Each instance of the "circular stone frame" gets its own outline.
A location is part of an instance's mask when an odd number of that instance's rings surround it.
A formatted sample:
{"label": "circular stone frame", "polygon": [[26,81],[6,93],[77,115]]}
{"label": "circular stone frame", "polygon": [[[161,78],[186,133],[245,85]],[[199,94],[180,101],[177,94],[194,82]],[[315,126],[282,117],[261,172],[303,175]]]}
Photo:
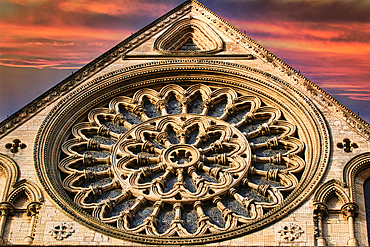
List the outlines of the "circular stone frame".
{"label": "circular stone frame", "polygon": [[[66,214],[74,220],[94,230],[112,237],[147,244],[199,244],[225,240],[242,236],[260,229],[285,217],[309,197],[314,191],[323,176],[327,166],[330,150],[330,143],[328,130],[324,119],[314,104],[305,94],[289,83],[262,71],[245,66],[225,62],[189,59],[154,62],[134,66],[111,72],[94,80],[84,81],[82,85],[63,97],[49,113],[41,125],[36,138],[34,149],[34,158],[37,175],[43,187],[54,203]],[[90,215],[77,206],[67,194],[61,185],[62,180],[57,165],[60,160],[61,146],[66,139],[72,126],[91,109],[100,105],[115,96],[134,92],[143,87],[161,87],[169,83],[176,83],[186,87],[196,83],[202,83],[212,87],[221,87],[228,86],[239,92],[258,96],[263,102],[278,107],[289,120],[297,126],[299,137],[305,144],[305,154],[306,167],[297,186],[287,198],[279,206],[262,216],[241,227],[217,234],[208,234],[197,237],[188,238],[178,237],[160,237],[128,233],[101,222]]]}

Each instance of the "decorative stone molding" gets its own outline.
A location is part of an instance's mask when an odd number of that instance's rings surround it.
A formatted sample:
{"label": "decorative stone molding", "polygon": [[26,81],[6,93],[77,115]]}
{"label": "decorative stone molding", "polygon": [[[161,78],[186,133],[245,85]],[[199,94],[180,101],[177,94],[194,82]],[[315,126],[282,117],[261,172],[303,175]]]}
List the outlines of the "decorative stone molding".
{"label": "decorative stone molding", "polygon": [[358,148],[359,147],[357,143],[351,141],[350,139],[346,138],[342,140],[344,141],[343,142],[339,142],[337,143],[337,147],[342,149],[343,148],[345,152],[352,152],[354,148]]}
{"label": "decorative stone molding", "polygon": [[317,190],[314,196],[314,202],[326,204],[329,197],[334,193],[338,196],[339,200],[344,204],[349,203],[350,199],[345,189],[345,187],[344,183],[334,179],[333,179],[329,181],[320,186]]}
{"label": "decorative stone molding", "polygon": [[0,244],[6,243],[5,242],[5,238],[4,240],[3,235],[7,218],[8,215],[13,215],[14,213],[14,205],[8,202],[1,202],[0,205]]}
{"label": "decorative stone molding", "polygon": [[328,212],[328,209],[326,204],[322,203],[319,203],[317,202],[313,204],[314,210],[313,209],[314,216],[315,218],[315,216],[323,218],[323,217],[327,216]]}
{"label": "decorative stone molding", "polygon": [[315,226],[315,230],[314,234],[316,238],[316,242],[318,246],[326,246],[327,244],[326,240],[323,234],[323,220],[328,214],[328,208],[326,204],[329,198],[334,194],[338,197],[342,204],[347,204],[351,201],[344,187],[344,183],[334,179],[332,179],[319,187],[316,192],[314,196],[313,202],[313,218]]}
{"label": "decorative stone molding", "polygon": [[14,213],[14,209],[15,209],[13,204],[8,202],[1,202],[0,204],[0,208],[1,216],[5,216],[5,217],[9,215],[13,215]]}
{"label": "decorative stone molding", "polygon": [[[245,74],[240,73],[242,66],[221,62],[197,60],[176,60],[176,66],[170,61],[148,63],[145,67],[141,65],[136,66],[133,71],[122,70],[116,71],[84,85],[75,92],[67,96],[50,112],[40,130],[35,148],[35,162],[39,177],[50,196],[65,212],[91,228],[99,227],[104,234],[149,244],[190,243],[189,238],[171,239],[174,236],[185,233],[182,223],[183,219],[173,219],[173,233],[160,230],[160,234],[171,234],[166,238],[134,233],[142,229],[157,229],[157,220],[161,212],[171,211],[173,216],[180,215],[192,202],[195,215],[205,223],[201,229],[219,229],[209,224],[206,211],[210,205],[214,205],[215,209],[222,212],[220,217],[229,223],[230,233],[217,234],[190,239],[198,243],[210,242],[242,235],[262,227],[269,222],[274,222],[283,217],[307,198],[324,173],[327,160],[328,137],[325,123],[320,114],[306,97],[287,83],[285,91],[273,86],[284,82],[263,74],[257,78],[250,78],[244,82]],[[241,158],[249,160],[248,174],[236,174],[223,181],[232,189],[234,182],[246,175],[248,179],[235,184],[236,189],[243,185],[254,191],[258,196],[276,198],[269,202],[248,202],[242,203],[251,213],[251,223],[246,222],[244,227],[234,228],[234,223],[244,219],[228,210],[224,202],[217,199],[211,201],[210,189],[205,190],[203,201],[191,201],[189,192],[184,192],[182,179],[188,176],[197,180],[197,171],[193,174],[193,165],[181,167],[172,164],[193,156],[195,161],[206,163],[203,167],[207,170],[206,174],[220,178],[217,169],[212,170],[207,162],[215,163],[222,168],[225,160],[222,150],[241,146],[233,141],[233,134],[239,135],[239,121],[249,125],[260,120],[264,122],[242,135],[248,140],[273,134],[281,125],[287,138],[268,138],[262,141],[248,141],[249,148],[253,154]],[[197,142],[202,143],[209,138],[203,134],[202,128],[215,128],[213,126],[224,126],[218,130],[222,138],[231,135],[231,139],[222,139],[221,145],[215,142],[208,152],[216,152],[217,156],[203,162],[197,152],[188,146],[167,153],[168,160],[162,165],[154,165],[158,161],[164,158],[163,154],[143,140],[151,139],[168,149],[172,143],[171,138],[187,139],[188,133],[196,130],[199,137]],[[176,191],[175,199],[184,205],[184,209],[174,202],[167,201],[160,205],[153,203],[152,216],[146,218],[145,226],[133,222],[136,214],[140,214],[141,210],[159,196]],[[269,181],[280,180],[282,175],[287,177],[285,186],[295,189],[294,195],[287,198],[278,196],[280,186],[271,187],[256,183],[249,177],[262,176]],[[278,148],[282,146],[291,147],[293,156],[269,155],[263,158],[252,155],[260,150]],[[287,159],[293,159],[290,174],[273,170],[260,170],[256,165],[270,164],[276,167]],[[110,188],[121,189],[123,183],[127,189],[120,194],[99,202],[89,202],[88,198],[108,193]],[[307,151],[312,157],[310,166],[311,172],[305,172],[300,181],[294,178],[295,172],[305,168],[304,160],[300,160],[300,154]],[[205,109],[212,109],[222,101],[223,94],[228,99],[212,125],[209,121],[213,118],[202,112]],[[99,164],[112,166],[112,169],[78,172],[73,175],[74,166],[82,163],[87,167]],[[112,209],[119,203],[131,199],[130,206],[116,217],[108,217]],[[59,163],[59,167],[49,167],[52,163],[43,158],[59,160],[53,154],[58,153],[61,147],[68,157]],[[67,202],[67,196],[65,189],[75,194],[75,205],[81,208],[81,212],[72,212]],[[79,184],[101,178],[109,179],[108,184],[83,188]],[[243,200],[233,189],[226,193],[214,188],[213,193],[222,198],[227,197]],[[105,152],[111,155],[94,158],[76,153],[79,149],[89,151]],[[280,93],[280,100],[286,97],[295,97],[295,105],[290,107],[273,97],[271,92]],[[52,179],[58,174],[51,175],[59,169],[68,175],[62,187]],[[200,86],[186,89],[178,86],[163,86],[171,83],[195,85],[199,82],[205,82],[212,87]],[[97,224],[93,217],[117,223],[117,229]],[[191,111],[194,107],[195,94],[200,96],[199,105],[202,111],[194,115]],[[72,128],[73,138],[66,142],[60,133],[65,133]],[[228,119],[239,111],[243,112],[235,123],[227,123]],[[269,103],[267,107],[260,107],[253,98],[261,100],[260,96]],[[97,103],[110,100],[109,108],[96,108]],[[175,134],[166,136],[164,125],[170,125]],[[282,110],[286,118],[293,119],[299,126],[280,119]],[[299,127],[301,137],[295,140],[291,135]],[[303,109],[312,112],[308,115],[302,113],[299,119],[294,117]],[[76,122],[83,114],[87,114],[88,122]],[[236,158],[227,156],[225,169]],[[174,190],[163,191],[163,184],[170,184]],[[142,181],[149,184],[147,189],[132,185],[142,185]],[[157,77],[150,80],[139,80],[153,74]],[[98,139],[90,142],[88,135],[97,135]],[[99,90],[111,88],[108,93],[101,94]],[[109,139],[119,139],[113,147]],[[133,98],[125,96],[133,92],[138,92]],[[165,102],[169,105],[178,105],[169,111]],[[198,127],[191,128],[191,118]],[[77,106],[81,100],[90,103]],[[153,174],[159,174],[155,181],[151,179]],[[178,183],[170,181],[169,177],[175,177]],[[205,170],[199,165],[194,165],[195,169]],[[149,88],[162,88],[162,91],[154,91]],[[220,74],[211,77],[209,71]],[[312,145],[311,141],[322,143],[321,145]],[[45,149],[55,151],[46,155]],[[297,104],[309,104],[297,108]],[[150,100],[147,107],[144,99]],[[280,208],[284,208],[284,213],[279,213]],[[79,109],[73,113],[68,109]],[[238,93],[232,88],[226,86],[238,88]],[[200,185],[204,175],[199,177]],[[169,72],[175,76],[167,77]],[[306,118],[303,125],[301,117]],[[191,70],[193,76],[187,76]],[[169,100],[172,94],[175,100]],[[67,122],[59,118],[68,118]],[[257,221],[264,224],[252,224]],[[133,122],[136,117],[140,122]],[[306,181],[303,188],[301,181]],[[110,127],[103,122],[109,122]],[[151,155],[139,154],[143,152]],[[168,117],[164,117],[167,111]],[[132,172],[139,168],[138,172]],[[313,115],[315,120],[310,119]]]}
{"label": "decorative stone molding", "polygon": [[10,149],[10,150],[12,153],[16,153],[21,149],[23,149],[27,147],[27,145],[23,143],[18,139],[14,139],[12,143],[9,143],[5,144],[5,148]]}
{"label": "decorative stone molding", "polygon": [[358,216],[358,212],[359,210],[358,206],[354,203],[347,203],[343,205],[341,209],[341,213],[348,219],[348,217],[352,217],[354,218]]}
{"label": "decorative stone molding", "polygon": [[326,204],[318,202],[317,202],[313,204],[314,210],[313,210],[314,230],[314,235],[316,239],[316,242],[318,246],[326,246],[326,240],[323,235],[323,218],[327,216],[328,214],[328,209]]}
{"label": "decorative stone molding", "polygon": [[43,201],[41,191],[38,187],[38,186],[31,182],[25,179],[22,179],[18,181],[13,185],[13,190],[8,194],[7,200],[12,203],[14,203],[20,194],[25,193],[25,194],[28,198],[30,202],[30,204],[34,202],[36,203],[40,203]]}
{"label": "decorative stone molding", "polygon": [[358,214],[358,207],[356,203],[355,184],[355,178],[361,171],[370,167],[370,153],[366,152],[356,156],[349,161],[345,166],[343,170],[343,179],[345,186],[349,188],[350,194],[351,203],[346,204],[342,206],[342,214],[347,218],[349,226],[349,231],[350,235],[347,244],[350,246],[358,246],[358,242],[355,236],[355,225],[354,220]]}
{"label": "decorative stone molding", "polygon": [[354,220],[358,215],[359,208],[358,208],[357,204],[353,203],[348,203],[344,205],[343,205],[341,209],[341,213],[347,218],[349,230],[349,238],[347,242],[348,246],[358,246],[358,242],[356,238],[355,237],[355,225]]}
{"label": "decorative stone molding", "polygon": [[71,225],[67,223],[63,222],[53,226],[53,229],[48,232],[51,234],[52,238],[53,237],[57,240],[62,240],[67,238],[72,235],[75,231]]}
{"label": "decorative stone molding", "polygon": [[3,189],[3,195],[1,199],[1,202],[5,202],[7,199],[9,192],[16,181],[17,181],[19,172],[18,171],[18,167],[14,160],[7,156],[0,153],[0,167],[4,172],[6,177],[6,181],[5,185]]}
{"label": "decorative stone molding", "polygon": [[[214,31],[205,23],[197,19],[189,17],[181,20],[175,23],[167,30],[163,34],[157,38],[154,44],[154,50],[155,50],[163,54],[168,54],[185,55],[210,54],[218,52],[223,49],[223,42],[220,36]],[[190,48],[182,49],[182,48],[189,40],[195,43],[190,44]],[[192,48],[194,45],[196,49]]]}
{"label": "decorative stone molding", "polygon": [[31,202],[27,207],[27,216],[31,216],[31,220],[28,234],[25,238],[24,241],[29,244],[30,244],[33,242],[35,231],[37,221],[37,217],[41,206],[41,203],[37,202]]}
{"label": "decorative stone molding", "polygon": [[283,225],[281,229],[277,232],[280,233],[281,238],[287,241],[291,241],[291,242],[296,240],[299,239],[304,232],[299,225],[298,225],[294,223],[288,223],[290,224]]}
{"label": "decorative stone molding", "polygon": [[[323,219],[328,213],[328,209],[326,203],[329,197],[334,193],[337,195],[342,204],[341,212],[348,221],[349,237],[347,244],[350,246],[357,246],[358,242],[355,236],[355,225],[354,220],[356,216],[357,218],[359,208],[353,201],[352,203],[353,198],[350,198],[345,190],[345,184],[333,179],[327,182],[320,187],[315,194],[314,199],[314,212],[315,234],[318,247],[319,246],[325,246],[327,244],[322,232],[323,226]],[[345,173],[354,174],[353,177],[354,177],[356,173],[351,165],[348,168],[347,164],[344,169]],[[347,171],[350,170],[350,172]]]}

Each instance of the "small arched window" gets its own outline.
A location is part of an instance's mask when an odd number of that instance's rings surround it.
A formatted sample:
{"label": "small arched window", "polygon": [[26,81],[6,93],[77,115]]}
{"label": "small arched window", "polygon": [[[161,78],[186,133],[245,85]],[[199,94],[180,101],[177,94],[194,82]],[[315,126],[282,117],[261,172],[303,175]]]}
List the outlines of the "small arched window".
{"label": "small arched window", "polygon": [[[366,216],[367,228],[368,235],[369,237],[370,235],[370,178],[366,180],[364,184],[364,196],[366,212]],[[370,245],[370,239],[368,236],[369,245]]]}

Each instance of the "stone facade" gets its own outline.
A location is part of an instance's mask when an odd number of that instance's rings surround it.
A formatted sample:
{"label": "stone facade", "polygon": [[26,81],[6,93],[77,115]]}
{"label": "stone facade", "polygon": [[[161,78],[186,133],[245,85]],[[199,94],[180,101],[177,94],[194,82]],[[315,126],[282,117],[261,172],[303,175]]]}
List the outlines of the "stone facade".
{"label": "stone facade", "polygon": [[2,244],[67,245],[138,245],[157,244],[241,246],[263,245],[278,246],[368,245],[368,238],[364,192],[364,184],[370,176],[370,127],[367,123],[299,73],[195,0],[188,0],[90,63],[45,93],[0,124],[0,171],[1,199],[0,240]]}

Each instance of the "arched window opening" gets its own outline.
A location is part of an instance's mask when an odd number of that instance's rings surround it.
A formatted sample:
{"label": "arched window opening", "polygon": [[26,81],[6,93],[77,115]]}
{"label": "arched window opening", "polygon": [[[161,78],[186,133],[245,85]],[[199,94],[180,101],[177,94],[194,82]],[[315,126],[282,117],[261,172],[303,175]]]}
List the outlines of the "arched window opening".
{"label": "arched window opening", "polygon": [[0,201],[2,197],[3,199],[4,189],[6,185],[6,174],[4,170],[0,168]]}
{"label": "arched window opening", "polygon": [[[345,204],[341,201],[336,193],[333,193],[326,202],[328,209],[328,215],[324,218],[323,223],[323,235],[326,239],[328,246],[342,246],[346,245],[348,238],[348,224],[346,218],[342,215],[341,211],[341,207]],[[339,232],[342,234],[339,236],[335,236]]]}
{"label": "arched window opening", "polygon": [[[370,178],[369,178],[365,181],[364,186],[364,197],[366,213],[367,231],[369,237],[370,235]],[[368,242],[370,246],[370,239],[368,236]]]}

